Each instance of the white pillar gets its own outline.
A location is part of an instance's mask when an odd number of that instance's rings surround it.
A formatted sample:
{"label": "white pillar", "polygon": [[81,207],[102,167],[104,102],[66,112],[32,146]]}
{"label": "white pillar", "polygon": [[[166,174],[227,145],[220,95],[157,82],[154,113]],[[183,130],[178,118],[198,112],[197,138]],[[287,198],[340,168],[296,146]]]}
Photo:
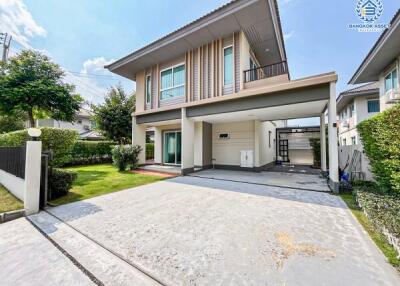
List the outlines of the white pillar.
{"label": "white pillar", "polygon": [[26,215],[30,215],[39,212],[40,190],[41,163],[42,141],[28,141],[26,147],[26,161],[25,166],[24,201],[24,207]]}
{"label": "white pillar", "polygon": [[186,109],[182,108],[181,131],[181,137],[182,135],[181,141],[182,145],[181,152],[181,170],[182,176],[189,173],[194,172],[194,147],[195,125],[192,119],[187,118],[186,113]]}
{"label": "white pillar", "polygon": [[332,190],[336,192],[338,191],[339,176],[338,173],[338,149],[337,128],[336,126],[337,122],[336,99],[336,83],[331,81],[330,86],[330,98],[328,106],[328,118],[329,156],[329,183]]}
{"label": "white pillar", "polygon": [[326,160],[326,139],[325,120],[325,113],[322,113],[320,119],[320,138],[321,164],[321,169],[324,173],[325,172],[327,171]]}
{"label": "white pillar", "polygon": [[142,147],[142,152],[140,152],[139,157],[139,165],[141,165],[145,164],[145,157],[146,137],[146,126],[142,125],[136,123],[136,118],[134,115],[132,118],[132,145],[138,145]]}
{"label": "white pillar", "polygon": [[161,128],[157,127],[155,127],[154,130],[154,163],[158,164],[162,164],[162,132]]}
{"label": "white pillar", "polygon": [[257,169],[255,170],[259,170],[261,165],[260,159],[261,155],[261,136],[263,136],[262,133],[262,124],[259,120],[255,120],[254,122],[255,126],[255,134],[254,132],[255,138],[254,136],[255,141],[254,162],[254,167]]}

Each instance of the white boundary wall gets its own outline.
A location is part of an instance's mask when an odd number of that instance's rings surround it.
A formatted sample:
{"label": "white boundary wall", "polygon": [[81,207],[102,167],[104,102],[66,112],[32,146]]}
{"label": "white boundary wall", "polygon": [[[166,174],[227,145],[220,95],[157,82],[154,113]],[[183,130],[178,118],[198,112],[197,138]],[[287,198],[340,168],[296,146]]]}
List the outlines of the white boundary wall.
{"label": "white boundary wall", "polygon": [[40,182],[42,141],[28,141],[26,147],[25,179],[20,178],[8,173],[3,170],[0,170],[0,183],[12,193],[16,197],[24,202],[24,206],[25,214],[28,215],[39,212],[40,188]]}
{"label": "white boundary wall", "polygon": [[[347,162],[347,160],[349,165],[351,162],[354,151],[355,150],[362,152],[361,161],[361,171],[364,172],[366,180],[370,181],[374,180],[369,161],[365,154],[364,154],[362,145],[358,144],[358,145],[339,146],[339,166],[342,170],[343,169]],[[348,172],[348,168],[344,171]]]}

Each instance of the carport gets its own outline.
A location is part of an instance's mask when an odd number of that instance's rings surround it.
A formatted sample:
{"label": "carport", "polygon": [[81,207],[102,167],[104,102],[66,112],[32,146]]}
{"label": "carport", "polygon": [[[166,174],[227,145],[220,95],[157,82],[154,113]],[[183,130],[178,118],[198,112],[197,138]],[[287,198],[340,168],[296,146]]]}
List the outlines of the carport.
{"label": "carport", "polygon": [[[259,172],[274,164],[276,158],[269,158],[263,151],[263,146],[273,147],[270,138],[266,137],[270,130],[275,131],[277,121],[283,120],[314,117],[320,117],[320,126],[325,126],[325,121],[328,117],[328,130],[329,168],[326,163],[327,151],[325,147],[326,143],[325,128],[320,128],[321,152],[321,172],[329,172],[329,186],[336,191],[338,187],[338,161],[336,119],[336,84],[337,76],[334,72],[273,85],[243,90],[235,94],[207,99],[197,102],[186,103],[156,112],[135,114],[133,128],[133,140],[137,145],[142,143],[141,135],[146,128],[155,126],[155,163],[162,163],[164,151],[161,143],[157,145],[157,141],[163,142],[165,130],[172,132],[178,132],[181,137],[181,146],[179,158],[175,157],[175,163],[179,163],[183,175],[192,173],[197,169],[209,169],[209,168]],[[252,157],[252,164],[246,166],[241,163],[242,151],[251,148],[252,152],[245,154],[246,158]],[[264,127],[268,123],[271,127]]]}

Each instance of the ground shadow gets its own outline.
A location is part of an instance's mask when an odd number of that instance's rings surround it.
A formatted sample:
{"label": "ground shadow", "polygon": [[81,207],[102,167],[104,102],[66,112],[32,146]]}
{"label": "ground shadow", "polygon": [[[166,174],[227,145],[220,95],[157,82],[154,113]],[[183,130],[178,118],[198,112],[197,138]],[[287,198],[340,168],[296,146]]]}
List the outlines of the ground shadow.
{"label": "ground shadow", "polygon": [[319,192],[285,187],[269,186],[258,184],[240,182],[218,179],[199,177],[186,176],[184,177],[180,177],[169,179],[166,181],[182,184],[203,187],[222,191],[226,191],[249,194],[266,197],[270,197],[283,200],[297,201],[298,202],[316,204],[330,207],[341,208],[348,208],[338,196],[325,192]]}

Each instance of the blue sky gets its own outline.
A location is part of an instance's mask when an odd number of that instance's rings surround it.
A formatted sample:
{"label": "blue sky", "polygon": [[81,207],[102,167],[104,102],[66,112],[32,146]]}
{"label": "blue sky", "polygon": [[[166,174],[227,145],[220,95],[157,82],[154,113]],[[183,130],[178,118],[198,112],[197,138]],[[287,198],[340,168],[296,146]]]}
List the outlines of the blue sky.
{"label": "blue sky", "polygon": [[[66,80],[77,85],[77,89],[88,101],[101,102],[107,87],[121,82],[127,90],[134,90],[133,83],[103,70],[102,66],[131,52],[203,15],[227,2],[223,0],[203,0],[199,1],[187,0],[117,0],[109,1],[87,0],[0,0],[0,32],[12,32],[15,40],[12,47],[12,54],[24,48],[32,48],[44,51],[69,72]],[[360,22],[354,10],[357,0],[347,0],[323,1],[319,0],[280,0],[279,5],[291,77],[293,79],[335,70],[339,74],[338,92],[345,90],[349,79],[379,36],[379,33],[361,33],[348,29],[348,24]],[[383,0],[384,12],[379,22],[388,23],[400,5],[398,0]],[[316,122],[302,120],[304,124]]]}

